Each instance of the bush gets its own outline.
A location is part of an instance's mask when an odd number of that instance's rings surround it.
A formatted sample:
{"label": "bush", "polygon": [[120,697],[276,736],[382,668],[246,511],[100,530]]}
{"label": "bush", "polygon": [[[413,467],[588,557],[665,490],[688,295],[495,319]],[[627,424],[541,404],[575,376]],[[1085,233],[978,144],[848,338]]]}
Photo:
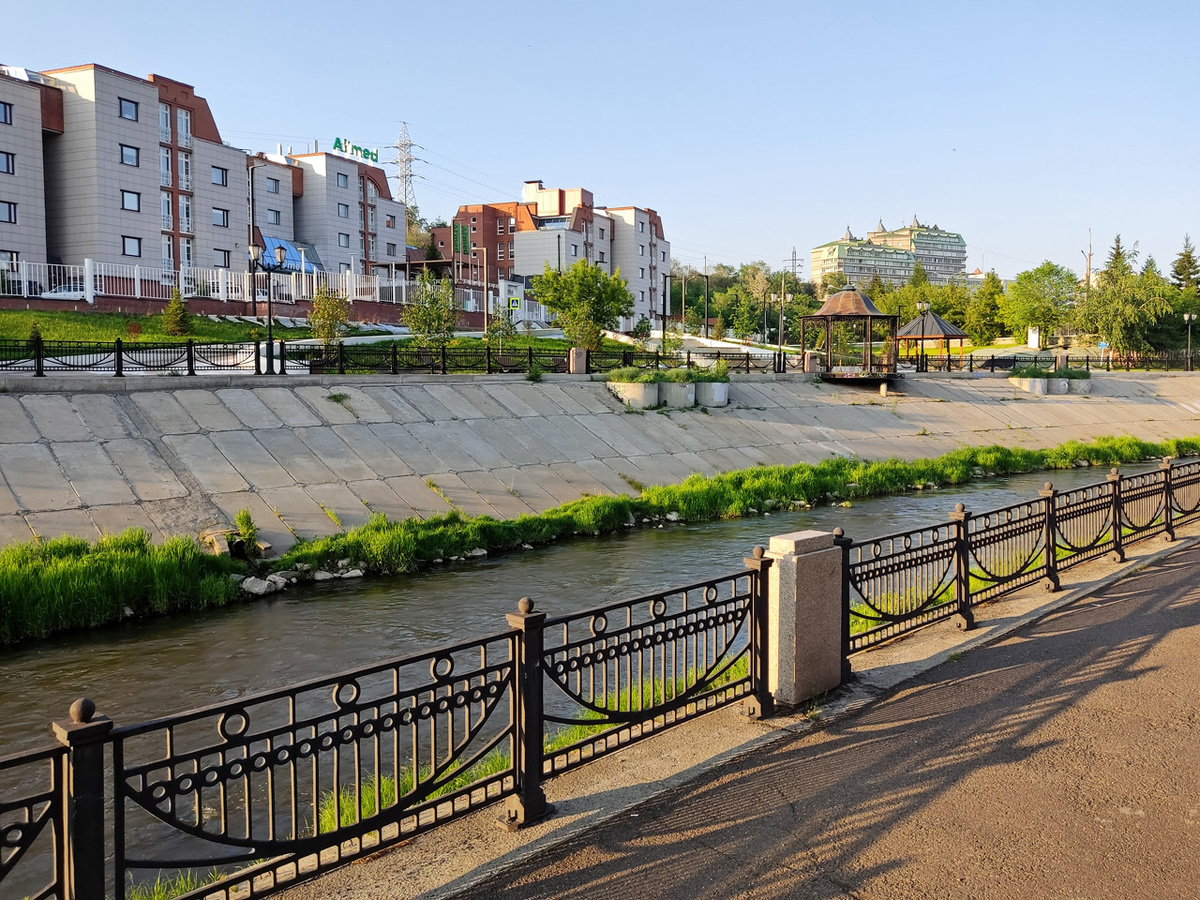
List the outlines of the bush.
{"label": "bush", "polygon": [[713,366],[695,368],[691,370],[692,374],[691,381],[698,383],[721,383],[730,381],[728,364],[723,360],[718,360]]}
{"label": "bush", "polygon": [[171,296],[167,306],[162,314],[163,318],[162,328],[165,333],[174,336],[181,336],[189,334],[192,329],[190,315],[184,305],[178,287],[172,289]]}
{"label": "bush", "polygon": [[614,369],[606,373],[605,380],[617,383],[660,383],[667,380],[663,373],[655,370],[645,370],[631,366]]}
{"label": "bush", "polygon": [[1024,366],[1014,366],[1011,372],[1011,377],[1020,378],[1032,378],[1041,379],[1051,377],[1053,373],[1048,369],[1036,364],[1031,364]]}
{"label": "bush", "polygon": [[342,294],[330,291],[323,284],[317,290],[312,302],[312,309],[309,316],[310,329],[314,337],[326,345],[335,343],[349,321],[350,313],[350,304]]}
{"label": "bush", "polygon": [[1050,377],[1072,380],[1086,380],[1090,379],[1090,373],[1088,370],[1080,369],[1061,368],[1055,370]]}

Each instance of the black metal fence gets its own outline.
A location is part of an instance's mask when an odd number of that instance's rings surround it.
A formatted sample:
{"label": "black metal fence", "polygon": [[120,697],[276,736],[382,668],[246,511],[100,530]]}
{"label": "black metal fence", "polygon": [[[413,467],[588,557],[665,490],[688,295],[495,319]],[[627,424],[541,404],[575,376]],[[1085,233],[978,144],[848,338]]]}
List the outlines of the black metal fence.
{"label": "black metal fence", "polygon": [[762,353],[719,351],[689,351],[679,354],[664,354],[659,351],[611,350],[587,351],[587,370],[588,374],[607,372],[617,368],[634,367],[646,370],[709,367],[723,361],[731,372],[745,373],[756,372],[780,372],[779,363],[776,353]]}
{"label": "black metal fence", "polygon": [[1200,518],[1200,461],[1173,465],[1166,461],[1154,472],[1123,476],[1114,468],[1104,482],[1060,493],[1048,483],[1038,498],[974,516],[959,503],[948,523],[899,533],[867,541],[845,543],[847,586],[845,604],[846,653],[861,650],[929,623],[953,617],[964,627],[973,622],[972,606],[1041,580],[1050,591],[1058,588],[1060,571],[1106,554],[1123,560],[1125,546],[1158,534],[1173,538],[1176,526]]}
{"label": "black metal fence", "polygon": [[536,819],[547,810],[541,781],[642,737],[740,698],[754,715],[771,711],[766,665],[766,561],[758,547],[742,571],[552,620],[524,598],[501,633],[144,723],[116,728],[87,701],[76,701],[69,722],[54,723],[62,746],[0,758],[0,895],[87,900],[109,896],[123,900],[161,878],[182,898],[263,896],[379,848],[408,838],[483,805],[503,800],[511,828]]}
{"label": "black metal fence", "polygon": [[[1025,356],[940,355],[911,353],[900,358],[899,362],[918,371],[969,371],[1004,372],[1033,365],[1050,370],[1056,369],[1060,357],[1051,352]],[[1087,356],[1065,356],[1066,368],[1093,371],[1194,371],[1200,349],[1190,355],[1185,351],[1168,351],[1153,353],[1108,354],[1102,358]]]}

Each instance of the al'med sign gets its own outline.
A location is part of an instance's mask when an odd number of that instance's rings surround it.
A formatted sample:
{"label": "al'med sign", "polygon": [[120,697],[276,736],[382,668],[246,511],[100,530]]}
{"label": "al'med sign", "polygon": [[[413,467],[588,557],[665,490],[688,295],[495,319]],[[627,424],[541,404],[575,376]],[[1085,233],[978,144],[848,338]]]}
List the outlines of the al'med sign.
{"label": "al'med sign", "polygon": [[340,138],[335,138],[333,145],[333,150],[347,155],[359,157],[365,161],[379,163],[379,157],[378,150],[372,150],[351,143],[347,140]]}

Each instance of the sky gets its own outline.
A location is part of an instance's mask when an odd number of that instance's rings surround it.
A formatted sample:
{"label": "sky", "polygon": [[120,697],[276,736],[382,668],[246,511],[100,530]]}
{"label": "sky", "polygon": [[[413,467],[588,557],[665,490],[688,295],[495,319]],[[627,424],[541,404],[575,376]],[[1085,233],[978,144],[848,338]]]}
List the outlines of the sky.
{"label": "sky", "polygon": [[1200,240],[1200,115],[1200,4],[1181,2],[894,2],[624,2],[569,4],[524,2],[274,3],[213,1],[199,4],[59,2],[13,4],[2,16],[0,63],[42,70],[92,62],[140,76],[155,73],[191,84],[209,103],[224,141],[251,151],[331,146],[336,136],[380,150],[380,161],[393,160],[401,121],[415,144],[414,193],[423,217],[450,217],[460,204],[518,199],[523,181],[590,189],[598,205],[651,207],[660,213],[674,257],[695,266],[763,260],[777,269],[796,252],[806,275],[811,247],[840,237],[847,226],[860,238],[881,220],[892,229],[913,219],[964,234],[968,266],[1011,277],[1048,259],[1082,273],[1090,235],[1098,267],[1117,233],[1167,270],[1188,233]]}

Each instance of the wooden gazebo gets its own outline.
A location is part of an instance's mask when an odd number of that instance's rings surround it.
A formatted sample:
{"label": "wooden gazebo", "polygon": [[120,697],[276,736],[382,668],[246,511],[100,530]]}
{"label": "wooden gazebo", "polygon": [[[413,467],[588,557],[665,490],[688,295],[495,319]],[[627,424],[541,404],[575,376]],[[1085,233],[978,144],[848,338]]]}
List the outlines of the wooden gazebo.
{"label": "wooden gazebo", "polygon": [[964,330],[949,322],[930,310],[925,310],[920,316],[901,327],[896,335],[898,342],[903,342],[905,358],[911,358],[913,344],[918,344],[918,370],[924,369],[923,361],[928,340],[935,340],[944,346],[945,354],[949,358],[951,341],[958,341],[960,357],[964,341],[970,337]]}
{"label": "wooden gazebo", "polygon": [[[895,341],[898,328],[898,317],[881,312],[863,292],[853,289],[846,289],[831,295],[816,313],[801,319],[801,346],[805,348],[805,372],[811,371],[825,380],[843,380],[889,381],[897,377],[896,366]],[[816,351],[808,351],[807,339],[809,330],[814,330],[819,334]]]}

